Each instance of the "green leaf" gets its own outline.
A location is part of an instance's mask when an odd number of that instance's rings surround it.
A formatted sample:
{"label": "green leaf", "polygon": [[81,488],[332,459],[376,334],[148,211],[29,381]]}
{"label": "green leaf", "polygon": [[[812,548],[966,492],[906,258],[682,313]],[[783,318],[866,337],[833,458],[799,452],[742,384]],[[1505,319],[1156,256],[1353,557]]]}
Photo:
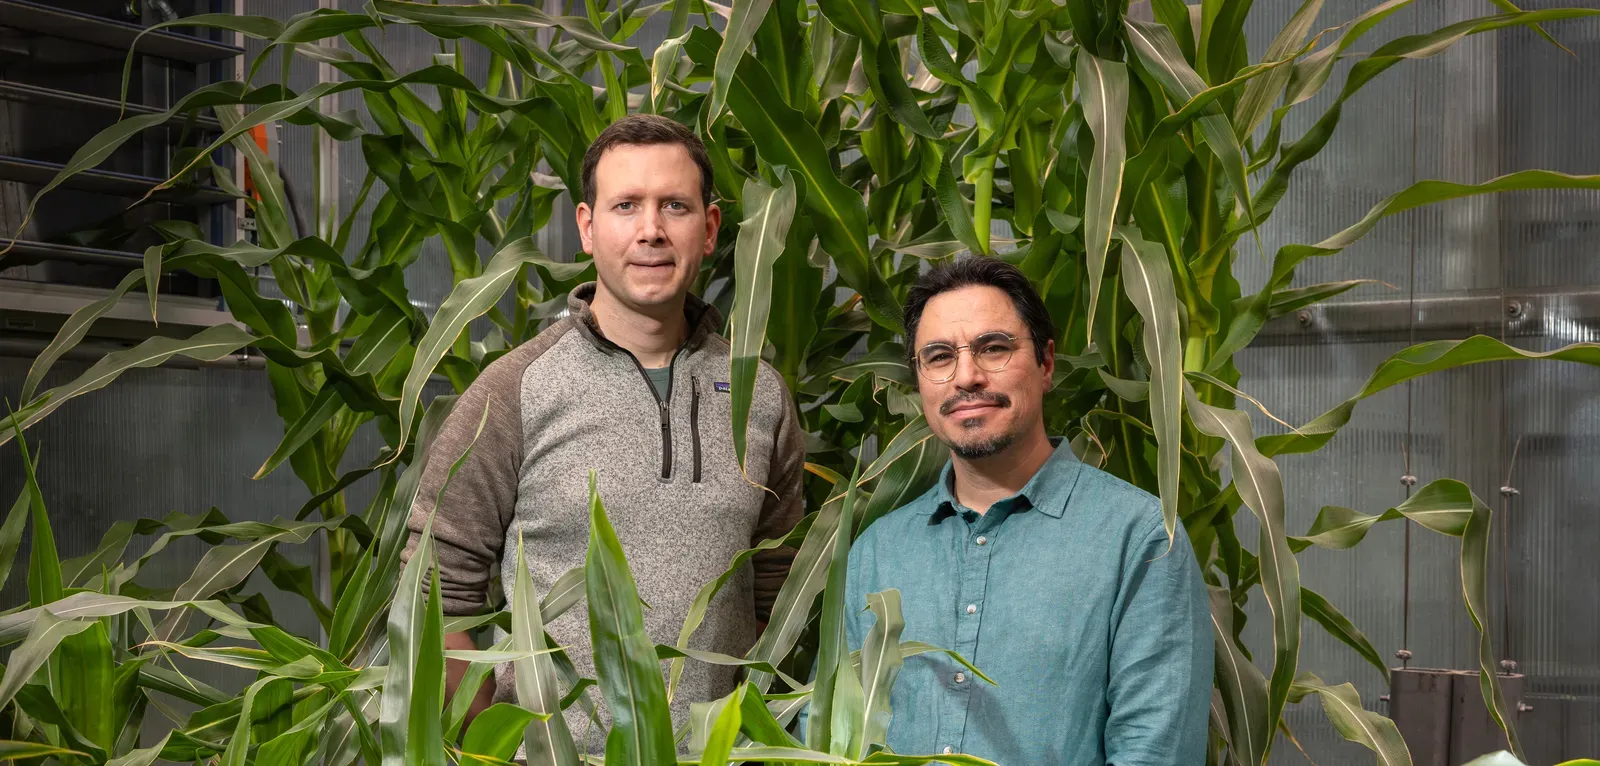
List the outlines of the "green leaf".
{"label": "green leaf", "polygon": [[495,28],[528,32],[555,27],[585,47],[597,51],[630,51],[635,49],[613,42],[587,18],[571,16],[550,16],[533,6],[516,4],[506,5],[442,5],[391,0],[373,0],[372,5],[378,13],[401,21],[448,27],[472,27],[489,26]]}
{"label": "green leaf", "polygon": [[645,628],[637,589],[616,533],[607,517],[595,485],[595,474],[590,474],[590,541],[586,564],[586,588],[596,673],[613,721],[606,743],[606,763],[641,766],[672,763],[677,755],[661,671]]}
{"label": "green leaf", "polygon": [[[675,648],[687,651],[689,640],[702,623],[710,602],[730,579],[745,571],[745,566],[756,554],[786,546],[794,546],[803,542],[816,515],[804,517],[785,537],[766,540],[752,548],[740,551],[732,559],[727,569],[714,580],[703,585],[691,604]],[[680,658],[672,660],[667,689],[668,701],[673,699],[685,662]]]}
{"label": "green leaf", "polygon": [[1236,644],[1233,620],[1234,606],[1230,592],[1217,586],[1208,586],[1215,656],[1216,687],[1227,714],[1228,740],[1236,752],[1238,761],[1247,764],[1261,764],[1269,751],[1273,729],[1268,723],[1268,684],[1261,672]]}
{"label": "green leaf", "polygon": [[773,0],[749,0],[732,4],[732,13],[723,32],[724,38],[715,59],[708,111],[705,120],[707,125],[716,122],[723,111],[730,82],[738,65],[745,55],[756,32],[764,20]]}
{"label": "green leaf", "polygon": [[[270,532],[246,543],[215,546],[207,550],[191,575],[174,593],[174,600],[182,602],[202,600],[242,583],[254,573],[267,553],[280,543],[303,544],[316,532],[336,528],[348,522],[347,518],[328,522],[283,522],[272,525],[264,525]],[[164,622],[156,634],[163,640],[171,640],[184,625],[185,611],[172,613]]]}
{"label": "green leaf", "polygon": [[935,190],[940,207],[951,233],[973,254],[986,254],[978,236],[967,201],[961,194],[956,182],[955,172],[949,163],[940,162]]}
{"label": "green leaf", "polygon": [[[1165,27],[1124,18],[1129,40],[1141,61],[1172,98],[1174,105],[1190,102],[1207,90],[1206,83],[1184,60],[1176,41]],[[1235,193],[1235,198],[1249,220],[1254,220],[1242,148],[1233,127],[1219,108],[1213,107],[1214,113],[1199,117],[1196,122],[1207,145],[1220,162]]]}
{"label": "green leaf", "polygon": [[[822,591],[821,629],[817,654],[815,687],[807,725],[807,745],[813,749],[848,756],[851,742],[859,744],[862,696],[859,679],[850,685],[856,677],[851,666],[845,626],[846,618],[845,587],[860,469],[859,458],[840,507],[836,531],[829,538],[831,543],[826,575],[826,586]],[[836,696],[841,684],[845,694]]]}
{"label": "green leaf", "polygon": [[253,342],[257,339],[231,323],[211,327],[185,339],[153,337],[127,350],[114,352],[103,357],[73,381],[53,388],[10,416],[10,421],[0,433],[0,445],[13,438],[13,426],[30,427],[73,398],[104,387],[128,370],[158,366],[174,356],[184,356],[203,361],[215,361]]}
{"label": "green leaf", "polygon": [[[432,530],[434,515],[430,513],[417,545],[402,571],[390,609],[388,623],[389,657],[388,673],[383,687],[379,719],[383,766],[443,766],[445,757],[440,714],[443,706],[444,666],[442,612]],[[450,467],[436,499],[435,508],[454,477],[470,455],[489,415],[485,407],[472,440]],[[424,591],[423,572],[432,572],[431,586]]]}
{"label": "green leaf", "polygon": [[865,44],[876,45],[884,36],[882,16],[873,0],[819,0],[818,9],[839,30],[861,39]]}
{"label": "green leaf", "polygon": [[[803,195],[825,250],[833,259],[847,283],[862,294],[868,311],[878,323],[895,332],[902,329],[900,307],[873,266],[867,243],[867,214],[861,194],[841,182],[816,131],[804,116],[784,103],[768,75],[753,58],[742,58],[728,87],[728,106],[752,139],[760,156],[773,166],[784,165],[804,186]],[[715,31],[699,26],[691,34],[686,48],[692,59],[702,66],[711,66],[721,42]]]}
{"label": "green leaf", "polygon": [[[74,756],[87,757],[86,753],[38,743],[9,740],[0,740],[0,758],[7,759],[23,760],[33,758],[56,756]],[[119,760],[110,762],[116,766],[121,766]]]}
{"label": "green leaf", "polygon": [[345,406],[337,394],[335,386],[331,383],[324,385],[302,416],[287,428],[283,438],[277,447],[251,479],[261,480],[319,433],[326,424]]}
{"label": "green leaf", "polygon": [[[25,484],[0,527],[0,587],[8,581],[28,518],[28,514],[32,506],[31,488]],[[35,468],[38,461],[35,457]]]}
{"label": "green leaf", "polygon": [[1306,535],[1289,539],[1292,550],[1298,552],[1312,545],[1333,549],[1348,549],[1361,542],[1370,528],[1377,523],[1404,518],[1409,519],[1430,530],[1453,537],[1461,537],[1465,532],[1477,502],[1471,490],[1462,482],[1446,479],[1435,481],[1425,485],[1399,505],[1375,516],[1363,514],[1348,508],[1329,506],[1322,508]]}
{"label": "green leaf", "polygon": [[753,179],[745,181],[742,200],[744,215],[734,253],[734,280],[735,292],[730,331],[732,429],[736,456],[742,471],[745,466],[749,419],[771,307],[775,263],[784,250],[796,203],[796,187],[786,172],[779,172],[781,186],[773,188]]}
{"label": "green leaf", "polygon": [[1410,766],[1412,760],[1406,745],[1393,721],[1379,714],[1363,709],[1354,686],[1348,683],[1327,687],[1315,675],[1307,674],[1296,681],[1295,687],[1302,694],[1315,693],[1320,696],[1328,719],[1345,739],[1362,745],[1375,752],[1379,766]]}
{"label": "green leaf", "polygon": [[[666,92],[666,86],[674,72],[681,57],[683,45],[689,37],[685,33],[673,36],[663,41],[656,49],[652,57],[651,80],[651,102],[654,113],[660,114],[665,106],[663,97]],[[683,0],[678,0],[677,5],[687,8],[688,3]],[[719,62],[721,54],[719,50]]]}
{"label": "green leaf", "polygon": [[126,275],[120,283],[102,298],[86,305],[71,314],[48,346],[35,358],[28,371],[21,394],[21,402],[30,402],[47,372],[62,355],[80,342],[94,321],[115,307],[129,290],[145,281],[145,273],[136,271]]}
{"label": "green leaf", "polygon": [[480,275],[459,281],[442,303],[422,339],[418,342],[415,359],[405,381],[399,405],[400,419],[400,439],[396,447],[396,455],[405,447],[407,437],[415,420],[417,407],[423,388],[439,362],[450,349],[470,321],[488,312],[502,297],[524,265],[530,263],[545,265],[553,271],[577,264],[555,264],[538,252],[531,239],[522,239],[505,246],[493,256]]}
{"label": "green leaf", "polygon": [[35,471],[37,463],[30,455],[27,443],[13,413],[12,431],[16,435],[24,470],[25,482],[24,494],[28,499],[33,531],[30,550],[28,581],[29,606],[40,607],[62,599],[63,585],[58,553],[41,489]]}
{"label": "green leaf", "polygon": [[412,324],[409,317],[401,310],[391,305],[378,312],[368,327],[352,345],[344,360],[346,368],[352,375],[379,374],[409,341]]}
{"label": "green leaf", "polygon": [[892,714],[890,707],[890,694],[902,665],[900,635],[904,627],[899,590],[892,589],[866,595],[867,606],[876,619],[866,637],[861,650],[861,674],[864,699],[863,710],[864,714],[862,744],[866,749],[876,745],[887,745],[887,737]]}
{"label": "green leaf", "polygon": [[753,690],[747,685],[740,685],[734,692],[716,703],[719,707],[713,724],[707,733],[706,743],[702,751],[700,763],[704,766],[725,766],[729,761],[729,755],[735,744],[742,725],[742,718],[745,696]]}
{"label": "green leaf", "polygon": [[1441,341],[1418,344],[1391,356],[1378,366],[1358,393],[1300,428],[1294,433],[1261,437],[1258,443],[1261,453],[1271,456],[1315,451],[1326,443],[1348,422],[1357,404],[1362,400],[1400,383],[1428,374],[1484,362],[1510,360],[1552,360],[1576,362],[1592,366],[1600,366],[1600,343],[1577,343],[1547,352],[1526,351],[1509,346],[1493,338],[1479,335],[1461,341]]}
{"label": "green leaf", "polygon": [[88,622],[88,630],[64,638],[57,651],[51,690],[67,721],[76,731],[103,750],[110,752],[114,749],[121,722],[116,716],[116,695],[111,692],[115,688],[116,667],[112,645],[104,622]]}
{"label": "green leaf", "polygon": [[34,617],[26,638],[21,645],[11,652],[8,665],[4,669],[4,675],[0,679],[0,708],[10,702],[20,689],[44,666],[58,646],[64,639],[90,629],[100,623],[96,622],[59,618],[45,606]]}
{"label": "green leaf", "polygon": [[1089,337],[1094,338],[1093,329],[1107,253],[1119,204],[1126,151],[1124,132],[1128,94],[1127,68],[1119,62],[1101,60],[1087,51],[1079,51],[1077,74],[1085,118],[1094,136],[1094,153],[1090,162],[1084,206],[1084,231],[1088,270],[1088,280],[1085,288],[1089,297],[1086,319]]}
{"label": "green leaf", "polygon": [[[561,699],[553,656],[537,652],[547,648],[543,618],[524,553],[523,540],[519,534],[517,549],[517,566],[511,601],[513,620],[512,635],[514,649],[531,654],[513,664],[518,704],[538,715],[524,723],[521,729],[529,766],[576,766],[579,762],[576,747],[561,711]],[[559,580],[551,595],[562,586]]]}
{"label": "green leaf", "polygon": [[1364,634],[1349,619],[1324,597],[1308,588],[1302,587],[1302,607],[1306,616],[1321,625],[1331,636],[1354,649],[1360,656],[1374,666],[1383,676],[1385,683],[1389,683],[1390,671],[1382,655],[1378,653]]}
{"label": "green leaf", "polygon": [[916,92],[909,87],[900,57],[898,46],[891,42],[872,44],[862,39],[862,65],[870,87],[880,106],[886,109],[897,123],[918,136],[935,141],[943,138],[932,126],[918,101]]}
{"label": "green leaf", "polygon": [[462,748],[464,753],[489,757],[504,761],[510,760],[516,753],[518,747],[522,742],[522,731],[537,716],[532,712],[508,703],[496,703],[477,716],[468,731]]}
{"label": "green leaf", "polygon": [[1368,279],[1357,279],[1315,284],[1301,288],[1279,290],[1273,293],[1267,314],[1269,318],[1285,315],[1311,306],[1342,294],[1356,287],[1367,284],[1385,284],[1378,280]]}
{"label": "green leaf", "polygon": [[1242,500],[1260,519],[1259,550],[1262,588],[1273,614],[1274,661],[1263,732],[1271,732],[1281,714],[1296,674],[1301,638],[1300,576],[1297,562],[1288,544],[1284,522],[1285,501],[1281,475],[1275,462],[1256,449],[1248,414],[1241,411],[1216,407],[1202,402],[1185,380],[1184,388],[1193,424],[1203,433],[1224,439],[1231,448],[1233,484]]}
{"label": "green leaf", "polygon": [[221,766],[246,766],[252,737],[253,710],[257,697],[266,692],[269,697],[276,691],[287,686],[290,682],[280,677],[265,677],[251,684],[243,695],[240,710],[232,737],[228,741],[228,745],[219,762]]}
{"label": "green leaf", "polygon": [[865,529],[883,515],[904,505],[928,490],[938,478],[949,459],[949,450],[943,442],[935,438],[924,417],[918,414],[895,436],[868,468],[861,479],[862,483],[876,478],[876,483],[857,524],[859,529]]}
{"label": "green leaf", "polygon": [[[1237,136],[1242,142],[1250,137],[1271,108],[1273,101],[1283,92],[1294,70],[1280,68],[1265,77],[1249,82],[1235,107],[1233,118]],[[1299,8],[1269,45],[1262,58],[1263,62],[1277,60],[1289,55],[1302,45],[1314,24],[1323,5],[1323,0],[1304,0]]]}
{"label": "green leaf", "polygon": [[[780,588],[767,626],[748,655],[752,659],[764,661],[775,665],[787,656],[806,627],[817,595],[822,592],[829,578],[831,560],[840,535],[849,536],[852,532],[841,520],[844,498],[855,482],[840,481],[830,493],[830,501],[823,505],[792,562],[789,575]],[[750,679],[760,689],[764,690],[770,686],[772,675],[752,672]]]}
{"label": "green leaf", "polygon": [[1183,363],[1176,291],[1166,253],[1156,244],[1145,239],[1140,231],[1120,227],[1116,233],[1126,244],[1122,251],[1121,272],[1126,293],[1144,320],[1143,345],[1150,369],[1150,415],[1158,446],[1157,473],[1163,519],[1170,542],[1174,537],[1178,518],[1180,461],[1181,457]]}

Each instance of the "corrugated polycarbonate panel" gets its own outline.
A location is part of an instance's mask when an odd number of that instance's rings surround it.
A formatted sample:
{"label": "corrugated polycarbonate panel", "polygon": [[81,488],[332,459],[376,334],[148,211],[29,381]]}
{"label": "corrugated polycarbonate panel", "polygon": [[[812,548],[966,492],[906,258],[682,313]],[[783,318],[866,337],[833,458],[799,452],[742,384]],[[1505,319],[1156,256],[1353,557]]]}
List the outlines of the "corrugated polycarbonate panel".
{"label": "corrugated polycarbonate panel", "polygon": [[[1576,56],[1570,56],[1530,32],[1518,30],[1500,35],[1500,110],[1504,139],[1502,146],[1504,173],[1540,167],[1578,174],[1600,174],[1600,143],[1595,140],[1596,126],[1600,121],[1600,98],[1596,97],[1595,84],[1600,77],[1600,18],[1557,22],[1548,28]],[[1600,284],[1600,259],[1592,256],[1600,247],[1600,192],[1564,190],[1511,193],[1503,196],[1502,242],[1507,286],[1558,287]],[[1525,8],[1572,7],[1600,8],[1600,1],[1556,2],[1541,0]]]}
{"label": "corrugated polycarbonate panel", "polygon": [[[1486,365],[1429,376],[1360,403],[1350,424],[1319,453],[1280,458],[1289,499],[1288,528],[1303,531],[1324,503],[1378,513],[1406,496],[1398,478],[1408,470],[1423,484],[1442,477],[1463,480],[1496,511],[1489,570],[1489,628],[1499,658],[1511,658],[1529,675],[1530,710],[1518,716],[1534,764],[1593,754],[1600,727],[1600,645],[1593,640],[1600,617],[1600,561],[1586,551],[1600,533],[1600,486],[1593,470],[1600,447],[1600,371],[1575,365],[1521,362]],[[1303,166],[1263,233],[1268,256],[1282,243],[1318,241],[1358,220],[1374,203],[1420,179],[1475,183],[1518,169],[1551,168],[1571,173],[1600,173],[1600,149],[1590,138],[1599,107],[1592,94],[1600,22],[1582,21],[1547,25],[1579,58],[1575,60],[1526,29],[1469,38],[1439,56],[1391,68],[1347,103],[1339,130],[1321,154]],[[1428,299],[1485,291],[1508,294],[1528,288],[1600,291],[1600,260],[1593,258],[1600,194],[1568,190],[1494,195],[1448,202],[1393,216],[1344,253],[1302,265],[1295,284],[1373,277],[1394,285],[1359,288],[1336,301],[1417,299],[1421,317]],[[1460,596],[1460,543],[1415,526],[1411,533],[1409,607],[1406,594],[1404,526],[1380,524],[1354,552],[1309,550],[1300,556],[1303,581],[1339,605],[1385,656],[1404,645],[1419,666],[1476,667],[1477,640]],[[1239,356],[1245,388],[1290,422],[1305,422],[1358,390],[1379,361],[1404,347],[1409,326],[1401,323],[1378,343],[1329,342],[1308,332],[1309,347],[1259,346]],[[1369,708],[1382,711],[1383,684],[1370,667],[1307,620],[1301,667],[1332,681],[1352,680]],[[1498,12],[1487,3],[1414,2],[1356,47],[1367,52],[1392,38]],[[1370,753],[1342,741],[1314,703],[1290,709],[1286,716],[1310,756],[1319,764],[1368,763]],[[1553,298],[1530,301],[1550,335],[1513,339],[1518,346],[1542,349],[1600,337],[1600,318],[1571,313],[1578,304]],[[1298,3],[1256,4],[1247,28],[1256,59]],[[1294,140],[1324,111],[1349,69],[1344,62],[1321,93],[1286,122],[1285,139]],[[1266,265],[1244,241],[1237,268],[1247,291],[1260,287]],[[1329,2],[1314,29],[1332,26],[1366,10],[1367,3]],[[1270,647],[1265,604],[1256,604],[1247,633],[1253,646]],[[1292,744],[1279,741],[1274,763],[1304,763]],[[1524,8],[1600,6],[1591,2],[1527,4]],[[1506,501],[1499,490],[1508,481],[1521,492]],[[1282,428],[1257,416],[1257,429],[1274,433]]]}

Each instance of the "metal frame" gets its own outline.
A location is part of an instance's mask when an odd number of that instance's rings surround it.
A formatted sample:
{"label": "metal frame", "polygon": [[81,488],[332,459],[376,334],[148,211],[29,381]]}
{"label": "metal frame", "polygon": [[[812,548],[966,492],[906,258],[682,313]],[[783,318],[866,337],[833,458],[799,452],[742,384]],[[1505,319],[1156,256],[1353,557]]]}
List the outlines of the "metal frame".
{"label": "metal frame", "polygon": [[129,50],[137,43],[137,53],[196,64],[222,60],[240,55],[244,52],[242,48],[165,30],[147,33],[142,26],[23,0],[0,0],[0,25],[119,50]]}
{"label": "metal frame", "polygon": [[[233,201],[235,197],[216,186],[204,185],[186,189],[170,188],[150,192],[164,179],[105,170],[85,170],[67,179],[61,184],[62,188],[140,199],[146,196],[155,201],[185,204],[219,204]],[[50,183],[65,166],[61,164],[5,155],[0,155],[0,179],[41,186]]]}
{"label": "metal frame", "polygon": [[[131,103],[124,104],[119,101],[13,82],[0,81],[0,100],[18,103],[38,104],[68,108],[116,113],[124,111],[131,115],[144,115],[160,113],[166,109]],[[181,127],[189,123],[199,129],[214,132],[221,131],[221,125],[214,117],[199,115],[176,115],[163,124]]]}

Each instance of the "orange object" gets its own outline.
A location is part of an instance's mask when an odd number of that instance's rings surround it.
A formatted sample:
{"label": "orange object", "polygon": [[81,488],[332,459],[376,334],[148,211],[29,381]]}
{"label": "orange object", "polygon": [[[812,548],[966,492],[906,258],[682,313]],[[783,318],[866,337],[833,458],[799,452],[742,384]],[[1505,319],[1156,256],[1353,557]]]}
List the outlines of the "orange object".
{"label": "orange object", "polygon": [[[266,154],[268,145],[265,125],[256,125],[249,130],[249,134],[259,148]],[[248,156],[245,160],[244,190],[246,194],[259,201],[261,197],[254,187]]]}

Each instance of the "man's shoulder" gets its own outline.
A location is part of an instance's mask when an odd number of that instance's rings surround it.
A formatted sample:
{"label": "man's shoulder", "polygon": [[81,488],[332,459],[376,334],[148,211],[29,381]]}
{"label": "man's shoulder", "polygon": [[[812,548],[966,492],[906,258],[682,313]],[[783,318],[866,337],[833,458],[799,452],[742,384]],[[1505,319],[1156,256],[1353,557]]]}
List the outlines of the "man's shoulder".
{"label": "man's shoulder", "polygon": [[939,487],[935,484],[919,497],[887,513],[875,520],[858,535],[856,545],[871,545],[876,543],[878,539],[886,535],[890,541],[903,541],[906,532],[919,526],[927,526],[929,516],[934,507]]}
{"label": "man's shoulder", "polygon": [[574,319],[564,318],[552,324],[527,341],[511,349],[487,365],[473,381],[470,388],[498,390],[518,388],[528,367],[545,355],[553,347],[570,333],[574,326]]}
{"label": "man's shoulder", "polygon": [[1161,503],[1158,497],[1139,487],[1108,472],[1087,464],[1082,464],[1070,504],[1099,515],[1103,521],[1133,529],[1137,534],[1147,531],[1154,525],[1162,525]]}

